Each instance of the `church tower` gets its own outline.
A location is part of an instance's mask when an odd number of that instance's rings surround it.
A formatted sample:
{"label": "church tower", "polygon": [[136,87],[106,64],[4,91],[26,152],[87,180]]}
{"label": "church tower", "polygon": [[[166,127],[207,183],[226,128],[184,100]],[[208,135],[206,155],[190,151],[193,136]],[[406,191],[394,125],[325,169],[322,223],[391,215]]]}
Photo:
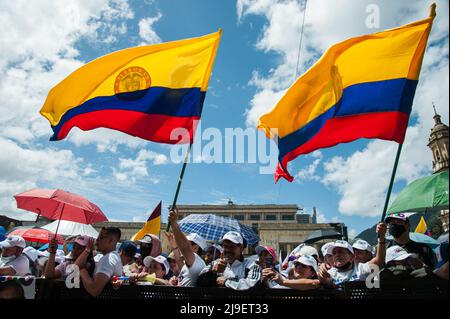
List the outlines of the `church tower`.
{"label": "church tower", "polygon": [[449,168],[449,127],[441,122],[441,115],[437,114],[436,109],[433,102],[433,106],[435,113],[434,119],[435,121],[435,126],[432,128],[429,140],[428,147],[432,150],[433,162],[432,161],[433,168],[433,173],[437,173]]}
{"label": "church tower", "polygon": [[[429,140],[428,146],[431,150],[433,159],[432,163],[433,169],[433,173],[438,173],[449,169],[449,127],[441,122],[441,116],[437,112],[435,106],[433,102],[433,106],[435,113],[434,119],[435,121],[435,126],[432,128]],[[449,210],[442,210],[440,218],[442,222],[444,230],[447,231],[449,230]]]}

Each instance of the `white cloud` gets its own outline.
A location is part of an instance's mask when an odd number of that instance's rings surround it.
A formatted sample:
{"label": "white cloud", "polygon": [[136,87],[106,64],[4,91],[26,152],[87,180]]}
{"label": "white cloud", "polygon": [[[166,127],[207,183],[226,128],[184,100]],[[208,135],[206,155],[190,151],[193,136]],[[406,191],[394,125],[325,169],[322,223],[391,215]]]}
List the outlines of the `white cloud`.
{"label": "white cloud", "polygon": [[162,16],[162,14],[158,12],[157,16],[144,18],[139,21],[139,34],[141,38],[146,42],[141,44],[154,44],[162,42],[160,38],[153,29],[153,24],[157,22]]}
{"label": "white cloud", "polygon": [[[375,32],[424,18],[428,15],[428,7],[433,1],[343,0],[315,0],[308,3],[301,56],[300,69],[302,73],[331,45],[347,38]],[[254,71],[250,84],[258,89],[245,113],[247,125],[255,125],[260,115],[270,110],[293,82],[297,60],[299,40],[303,13],[300,1],[292,0],[269,1],[265,0],[237,0],[237,13],[240,23],[247,15],[262,15],[268,20],[255,48],[268,52],[274,52],[280,55],[279,63],[266,72]],[[444,121],[448,123],[448,107],[449,102],[448,89],[449,82],[448,51],[448,1],[436,1],[438,14],[433,27],[415,100],[412,116],[417,119],[417,123],[412,126],[408,130],[396,179],[408,182],[429,172],[431,167],[431,154],[426,145],[433,124],[431,102],[436,101]],[[346,215],[380,216],[397,146],[394,142],[370,141],[365,148],[346,157],[335,157],[324,162],[325,174],[323,182],[337,191],[341,196],[339,203],[339,212]],[[369,4],[379,5],[381,25],[379,29],[368,29],[365,23],[367,16],[366,9]],[[316,180],[316,171],[320,163],[317,158],[310,165],[299,172],[297,178]]]}
{"label": "white cloud", "polygon": [[319,181],[320,177],[317,172],[317,169],[322,160],[323,156],[321,151],[316,151],[304,157],[306,157],[306,158],[310,157],[315,158],[313,162],[309,165],[306,167],[302,169],[295,175],[295,179],[298,183],[302,183],[306,181]]}
{"label": "white cloud", "polygon": [[[151,161],[154,166],[168,164],[168,160],[165,155],[146,150],[141,150],[135,159],[127,158],[120,158],[118,170],[113,169],[113,175],[117,181],[122,182],[129,182],[134,183],[137,179],[149,176],[147,168],[147,161]],[[160,183],[160,178],[153,177],[149,179],[151,183],[156,184]]]}
{"label": "white cloud", "polygon": [[78,179],[80,168],[83,162],[80,158],[76,158],[70,150],[57,150],[49,148],[44,148],[40,150],[35,150],[21,147],[12,141],[0,137],[0,148],[2,152],[0,156],[0,213],[17,211],[13,197],[14,194],[39,186],[40,183],[50,183],[57,182],[64,186],[64,181]]}

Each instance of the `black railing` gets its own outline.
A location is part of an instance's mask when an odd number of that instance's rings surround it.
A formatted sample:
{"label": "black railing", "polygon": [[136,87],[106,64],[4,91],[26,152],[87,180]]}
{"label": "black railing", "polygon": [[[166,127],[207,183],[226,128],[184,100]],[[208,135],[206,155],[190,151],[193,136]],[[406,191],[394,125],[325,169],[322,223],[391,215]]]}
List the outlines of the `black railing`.
{"label": "black railing", "polygon": [[[249,291],[236,291],[225,288],[201,288],[179,287],[125,285],[115,288],[111,285],[107,286],[100,295],[95,298],[100,299],[170,299],[181,300],[204,299],[226,299],[233,301],[262,299],[279,300],[316,300],[349,299],[353,300],[364,299],[448,299],[448,282],[437,280],[418,280],[401,281],[381,283],[380,288],[367,288],[364,282],[349,282],[341,289],[319,289],[311,291],[297,291],[289,289],[257,289]],[[86,299],[93,298],[82,288],[67,288],[64,281],[36,279],[36,299]]]}

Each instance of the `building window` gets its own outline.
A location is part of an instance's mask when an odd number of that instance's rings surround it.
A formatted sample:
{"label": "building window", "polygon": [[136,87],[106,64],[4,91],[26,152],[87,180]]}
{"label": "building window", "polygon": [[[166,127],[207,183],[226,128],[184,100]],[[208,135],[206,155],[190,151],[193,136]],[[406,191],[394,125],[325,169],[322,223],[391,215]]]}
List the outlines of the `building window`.
{"label": "building window", "polygon": [[228,218],[229,218],[229,216],[224,214],[221,214],[217,216]]}
{"label": "building window", "polygon": [[252,225],[252,229],[254,230],[256,234],[259,234],[258,224],[257,223],[253,223]]}
{"label": "building window", "polygon": [[273,221],[277,220],[277,216],[275,215],[266,215],[265,218],[265,220],[269,221]]}
{"label": "building window", "polygon": [[295,215],[282,215],[282,220],[287,221],[291,221],[295,219],[294,216]]}
{"label": "building window", "polygon": [[250,215],[250,220],[255,221],[261,220],[261,215]]}
{"label": "building window", "polygon": [[245,215],[234,215],[233,218],[237,220],[241,221],[245,220]]}

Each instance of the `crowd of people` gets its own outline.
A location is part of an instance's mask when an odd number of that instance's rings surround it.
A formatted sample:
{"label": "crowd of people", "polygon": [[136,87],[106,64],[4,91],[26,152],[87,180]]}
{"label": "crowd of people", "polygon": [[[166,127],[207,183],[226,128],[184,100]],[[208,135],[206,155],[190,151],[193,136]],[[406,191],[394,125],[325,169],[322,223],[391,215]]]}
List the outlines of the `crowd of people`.
{"label": "crowd of people", "polygon": [[[415,242],[409,238],[410,225],[408,218],[401,214],[392,215],[377,225],[378,245],[374,247],[364,240],[357,240],[352,245],[346,241],[340,240],[324,244],[319,251],[315,247],[301,244],[288,255],[284,260],[280,260],[273,248],[269,246],[256,246],[256,257],[244,258],[245,240],[239,232],[231,231],[225,234],[218,244],[209,243],[197,233],[184,234],[178,223],[178,212],[175,208],[168,214],[172,232],[164,232],[171,250],[163,253],[161,240],[153,234],[147,234],[137,242],[125,241],[120,243],[121,235],[120,229],[114,227],[102,228],[96,240],[85,235],[69,238],[62,249],[58,249],[56,239],[52,240],[47,251],[39,251],[32,247],[27,247],[25,240],[17,236],[10,236],[0,243],[0,276],[31,276],[65,280],[73,274],[78,274],[85,290],[92,296],[98,296],[107,284],[113,281],[127,282],[131,284],[146,284],[191,287],[225,287],[236,290],[265,289],[291,289],[304,291],[322,288],[338,289],[347,281],[363,281],[373,273],[378,280],[400,280],[416,278],[431,278],[448,280],[448,243],[442,245],[439,263],[434,252],[428,245]],[[0,288],[0,298],[12,286],[3,284]],[[390,241],[385,240],[388,229],[394,239]]]}

